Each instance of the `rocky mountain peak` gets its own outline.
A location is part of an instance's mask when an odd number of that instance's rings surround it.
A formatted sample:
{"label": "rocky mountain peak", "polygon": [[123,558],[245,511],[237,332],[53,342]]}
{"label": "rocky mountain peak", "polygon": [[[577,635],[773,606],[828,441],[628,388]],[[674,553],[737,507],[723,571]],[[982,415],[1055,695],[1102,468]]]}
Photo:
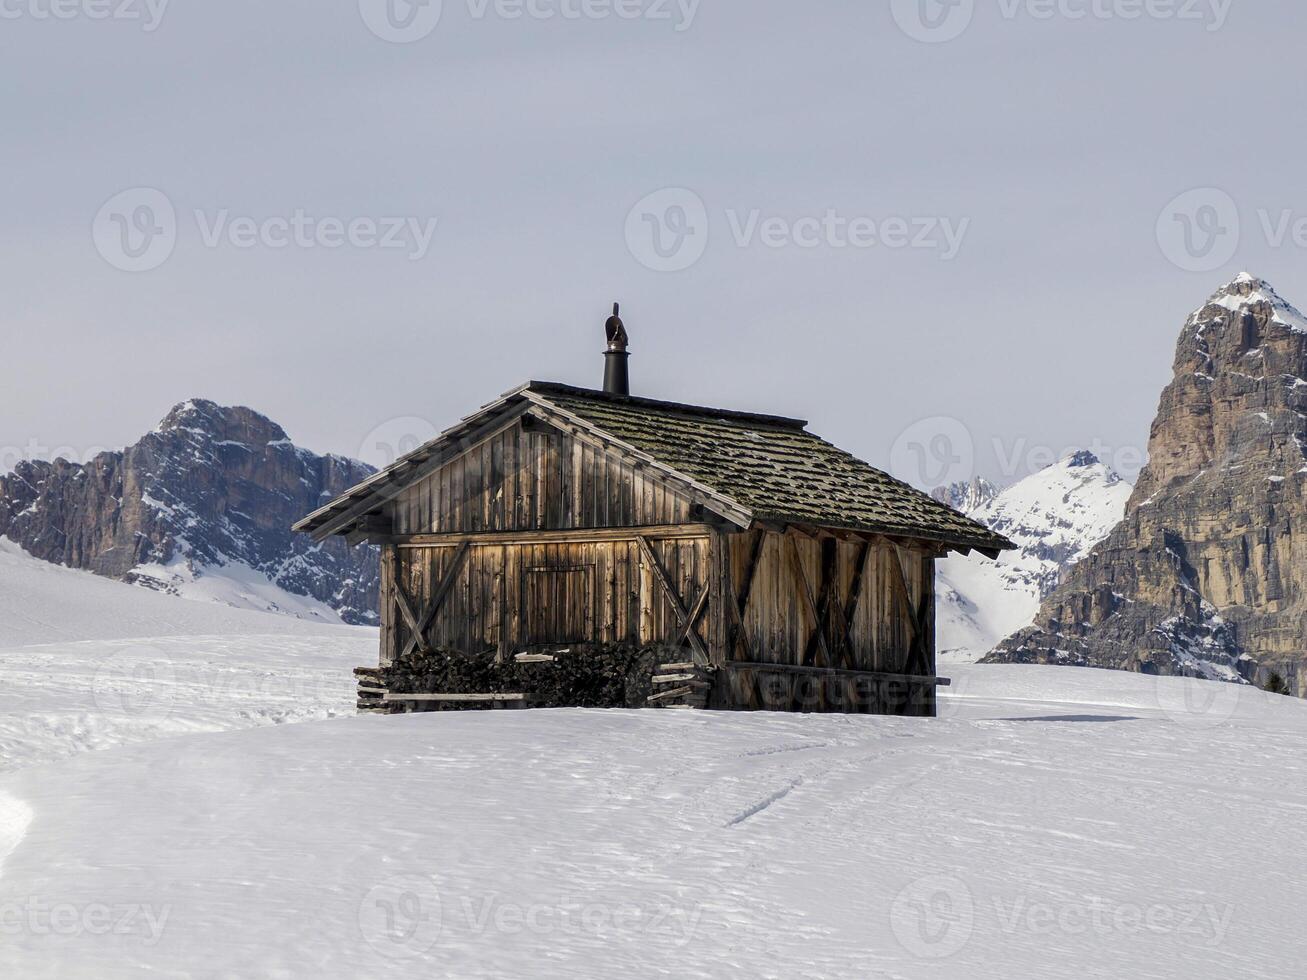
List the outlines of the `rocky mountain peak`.
{"label": "rocky mountain peak", "polygon": [[372,549],[349,550],[340,540],[317,545],[290,530],[293,523],[374,472],[366,464],[336,456],[320,456],[293,444],[282,427],[257,411],[196,399],[177,404],[154,430],[124,450],[101,454],[88,463],[28,461],[0,480],[0,532],[40,559],[167,591],[259,608],[356,623],[376,622],[377,564]]}
{"label": "rocky mountain peak", "polygon": [[1307,461],[1300,438],[1307,400],[1307,319],[1263,280],[1245,273],[1217,291],[1186,323],[1178,343],[1172,383],[1164,390],[1150,438],[1149,463],[1140,477],[1131,509],[1145,505],[1160,491],[1215,469],[1255,466],[1267,477],[1294,478]]}
{"label": "rocky mountain peak", "polygon": [[289,442],[289,437],[282,427],[265,416],[249,408],[239,406],[225,407],[204,399],[193,399],[181,403],[172,408],[154,431],[159,434],[187,433],[219,441],[225,441],[253,446],[265,446],[270,443]]}
{"label": "rocky mountain peak", "polygon": [[1044,602],[1032,628],[1006,640],[993,659],[1071,663],[1264,682],[1274,671],[1289,680],[1299,693],[1307,692],[1307,657],[1301,636],[1307,605],[1307,319],[1263,280],[1243,273],[1218,291],[1184,323],[1177,345],[1173,378],[1162,394],[1149,440],[1149,457],[1121,523]]}
{"label": "rocky mountain peak", "polygon": [[1090,451],[1085,450],[1076,452],[1067,457],[1064,462],[1068,468],[1085,468],[1100,465],[1101,461],[1097,455]]}
{"label": "rocky mountain peak", "polygon": [[1220,314],[1209,309],[1213,307],[1233,312],[1248,311],[1254,314],[1258,307],[1265,307],[1269,312],[1267,319],[1300,332],[1307,331],[1307,318],[1295,307],[1281,296],[1269,282],[1248,272],[1243,272],[1214,293],[1203,307],[1194,312],[1190,319],[1209,319]]}

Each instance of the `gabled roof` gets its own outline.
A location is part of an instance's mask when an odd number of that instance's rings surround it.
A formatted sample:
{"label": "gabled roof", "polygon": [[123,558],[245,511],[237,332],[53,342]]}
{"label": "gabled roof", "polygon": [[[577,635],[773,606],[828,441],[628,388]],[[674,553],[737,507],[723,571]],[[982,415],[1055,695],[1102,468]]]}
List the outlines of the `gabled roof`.
{"label": "gabled roof", "polygon": [[1007,539],[808,432],[804,421],[616,395],[553,383],[533,382],[513,391],[296,525],[296,530],[325,534],[347,532],[353,524],[339,525],[348,515],[364,516],[373,500],[376,507],[424,473],[423,462],[436,459],[483,420],[517,406],[576,427],[625,449],[699,490],[721,506],[711,508],[745,527],[753,521],[881,533],[926,539],[992,554],[1014,547]]}

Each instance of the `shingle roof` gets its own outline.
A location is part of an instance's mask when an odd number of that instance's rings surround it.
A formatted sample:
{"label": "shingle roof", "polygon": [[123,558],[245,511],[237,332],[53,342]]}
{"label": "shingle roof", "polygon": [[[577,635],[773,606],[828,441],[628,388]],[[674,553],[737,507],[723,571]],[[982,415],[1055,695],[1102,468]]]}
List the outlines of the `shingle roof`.
{"label": "shingle roof", "polygon": [[373,512],[418,474],[421,465],[467,436],[479,421],[526,401],[597,431],[601,436],[625,445],[721,500],[731,515],[743,513],[746,519],[880,533],[925,539],[992,554],[1015,547],[1006,538],[806,431],[806,421],[623,396],[547,382],[533,382],[510,392],[299,522],[294,528],[320,536],[348,532],[362,515]]}
{"label": "shingle roof", "polygon": [[622,396],[535,381],[524,389],[546,404],[582,420],[748,509],[756,520],[791,523],[919,537],[986,551],[1006,550],[1014,547],[1007,539],[940,502],[843,451],[806,430],[806,422]]}

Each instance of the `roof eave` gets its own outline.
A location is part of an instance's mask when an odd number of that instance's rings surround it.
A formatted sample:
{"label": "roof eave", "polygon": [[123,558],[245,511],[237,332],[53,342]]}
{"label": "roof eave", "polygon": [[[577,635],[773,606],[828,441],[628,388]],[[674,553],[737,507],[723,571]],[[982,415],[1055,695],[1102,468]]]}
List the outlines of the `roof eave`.
{"label": "roof eave", "polygon": [[[343,493],[328,504],[308,515],[292,526],[294,532],[311,533],[318,542],[334,535],[347,533],[349,526],[373,507],[382,505],[392,497],[374,493],[383,485],[396,492],[411,481],[414,469],[426,463],[453,439],[475,427],[476,423],[504,408],[520,396],[530,385],[526,384],[512,389],[442,432],[433,439]],[[333,519],[338,519],[343,511],[347,515],[371,498],[377,498],[372,506],[337,527],[333,527]]]}
{"label": "roof eave", "polygon": [[754,515],[756,521],[771,524],[801,524],[831,531],[842,531],[890,537],[911,538],[945,545],[954,550],[974,550],[994,559],[1004,551],[1015,550],[1017,546],[1002,535],[984,530],[982,525],[976,524],[984,533],[973,535],[951,534],[923,527],[852,521],[836,523],[817,521],[799,515],[776,512],[759,512]]}

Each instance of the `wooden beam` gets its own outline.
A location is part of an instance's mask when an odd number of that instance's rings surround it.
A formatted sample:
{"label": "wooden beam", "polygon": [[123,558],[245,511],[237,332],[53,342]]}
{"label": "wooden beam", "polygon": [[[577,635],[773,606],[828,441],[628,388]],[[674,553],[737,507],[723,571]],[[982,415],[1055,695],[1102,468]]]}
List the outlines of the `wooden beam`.
{"label": "wooden beam", "polygon": [[401,549],[450,547],[456,547],[465,542],[480,545],[562,544],[583,544],[630,541],[641,535],[657,540],[681,540],[707,538],[714,532],[711,525],[697,524],[635,526],[616,528],[522,531],[492,531],[469,534],[465,533],[421,534],[393,536],[389,541]]}
{"label": "wooden beam", "polygon": [[[843,652],[843,642],[835,646],[829,633],[832,627],[833,612],[842,612],[841,605],[835,592],[838,587],[838,539],[828,535],[818,539],[821,550],[821,576],[816,601],[818,628],[809,639],[804,654],[803,663],[812,662],[819,638],[825,639],[828,655]],[[836,666],[834,656],[828,656],[828,666]]]}
{"label": "wooden beam", "polygon": [[853,670],[779,664],[734,662],[726,665],[726,669],[734,671],[772,672],[839,677],[858,678],[862,677],[887,680],[903,680],[911,682],[927,683],[937,686],[951,686],[951,680],[934,676],[875,671]]}
{"label": "wooden beam", "polygon": [[855,564],[855,570],[848,598],[845,604],[840,610],[842,621],[841,625],[843,638],[843,644],[846,654],[846,662],[851,668],[856,662],[853,639],[853,623],[863,590],[867,569],[873,552],[869,541],[863,540]]}
{"label": "wooden beam", "polygon": [[695,694],[695,688],[688,686],[682,687],[655,694],[647,698],[647,703],[659,703],[663,701],[688,696]]}
{"label": "wooden beam", "polygon": [[802,523],[791,523],[787,527],[793,531],[802,534],[807,537],[817,539],[823,535],[823,529],[819,526]]}
{"label": "wooden beam", "polygon": [[903,570],[897,545],[891,540],[882,536],[877,536],[877,540],[885,546],[894,557],[890,579],[895,596],[902,608],[901,610],[915,635],[917,626],[906,577]]}
{"label": "wooden beam", "polygon": [[451,560],[450,565],[432,598],[431,603],[414,629],[414,632],[401,655],[401,659],[406,658],[418,649],[427,652],[426,634],[434,622],[452,589],[465,558],[470,548],[470,542],[464,541]]}
{"label": "wooden beam", "polygon": [[929,596],[929,589],[923,590],[920,608],[913,604],[902,550],[898,544],[886,538],[882,538],[891,549],[895,559],[892,563],[896,574],[892,577],[903,611],[912,631],[912,637],[905,666],[909,670],[914,667],[925,668],[928,660],[925,647],[927,637],[924,622]]}
{"label": "wooden beam", "polygon": [[766,541],[766,531],[754,531],[749,559],[745,574],[745,579],[738,600],[738,607],[742,617],[746,613],[750,600],[760,556]]}
{"label": "wooden beam", "polygon": [[[802,561],[794,535],[786,535],[792,572],[797,583],[800,587],[799,592],[813,620],[817,637],[817,645],[823,656],[826,668],[833,667],[833,662],[825,639],[822,620],[812,590],[802,566]],[[806,650],[799,653],[806,661]],[[812,666],[804,662],[803,666]]]}
{"label": "wooden beam", "polygon": [[709,655],[689,618],[689,613],[677,593],[666,571],[657,557],[647,536],[636,535],[642,553],[674,609],[683,628],[689,623],[688,637],[693,649],[704,658],[706,663],[709,659]]}
{"label": "wooden beam", "polygon": [[765,544],[767,532],[762,530],[749,531],[752,537],[749,557],[741,590],[738,596],[732,595],[730,604],[732,615],[735,622],[729,638],[727,659],[733,659],[741,645],[744,649],[745,659],[749,659],[753,655],[745,626],[745,621],[761,553]]}
{"label": "wooden beam", "polygon": [[388,693],[384,699],[386,703],[403,702],[434,703],[451,703],[520,702],[532,700],[533,695],[512,693],[513,694],[400,694]]}
{"label": "wooden beam", "polygon": [[417,634],[419,630],[419,622],[407,594],[398,581],[395,581],[394,588],[396,603],[403,618],[413,634]]}
{"label": "wooden beam", "polygon": [[752,656],[749,642],[735,598],[732,596],[724,603],[732,621],[728,631],[726,658],[728,660],[735,658],[737,649],[742,646],[745,651],[746,659]]}
{"label": "wooden beam", "polygon": [[385,515],[367,515],[358,521],[356,527],[356,533],[386,537],[390,536],[394,530],[391,519]]}
{"label": "wooden beam", "polygon": [[929,669],[932,652],[928,642],[930,638],[927,623],[930,606],[933,596],[931,588],[924,588],[919,601],[916,617],[918,632],[916,647],[916,661],[909,669],[915,668],[922,671]]}
{"label": "wooden beam", "polygon": [[676,642],[676,647],[685,642],[690,632],[695,630],[707,607],[711,591],[710,587],[706,585],[700,590],[699,595],[690,611],[688,618],[681,628],[681,632]]}

